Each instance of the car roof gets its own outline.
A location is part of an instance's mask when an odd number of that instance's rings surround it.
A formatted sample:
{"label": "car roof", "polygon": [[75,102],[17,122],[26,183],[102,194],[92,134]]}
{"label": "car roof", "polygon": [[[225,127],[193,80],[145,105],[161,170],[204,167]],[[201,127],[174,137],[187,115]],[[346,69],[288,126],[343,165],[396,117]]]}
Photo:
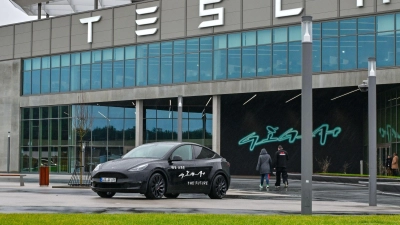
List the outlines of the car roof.
{"label": "car roof", "polygon": [[162,142],[155,142],[143,144],[143,145],[150,144],[172,144],[176,145],[185,144],[200,145],[201,144],[189,142],[185,142],[169,141],[164,141]]}
{"label": "car roof", "polygon": [[155,142],[143,144],[143,145],[154,144],[173,144],[174,148],[175,147],[179,145],[187,144],[196,145],[200,146],[205,147],[208,149],[212,150],[213,149],[209,148],[208,147],[197,143],[189,142],[185,142],[169,141],[164,141],[160,142]]}

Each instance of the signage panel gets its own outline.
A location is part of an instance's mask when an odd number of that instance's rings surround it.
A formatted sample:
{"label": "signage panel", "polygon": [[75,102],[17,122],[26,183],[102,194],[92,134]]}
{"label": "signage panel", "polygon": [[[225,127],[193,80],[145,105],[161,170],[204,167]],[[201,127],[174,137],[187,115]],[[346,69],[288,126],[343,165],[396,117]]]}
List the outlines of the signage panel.
{"label": "signage panel", "polygon": [[[219,26],[224,26],[225,9],[224,7],[208,9],[205,9],[207,5],[223,2],[223,0],[199,0],[199,17],[212,16],[217,17],[217,19],[206,21],[201,22],[198,27],[199,29],[203,28]],[[278,18],[295,16],[299,15],[303,12],[303,8],[282,9],[283,0],[275,0],[275,17]],[[92,43],[92,33],[93,23],[100,21],[101,16],[96,16],[94,17],[83,18],[79,20],[83,24],[88,24],[88,43]],[[154,24],[158,21],[159,17],[150,17],[152,18],[138,19],[135,21],[138,26],[142,26]],[[141,9],[136,9],[136,15],[145,15],[154,13],[158,10],[159,6],[154,6]],[[141,36],[154,35],[158,30],[158,28],[150,28],[148,29],[140,30],[136,30],[135,32],[137,36]],[[364,7],[364,0],[356,0],[357,7]],[[382,0],[383,4],[388,4],[392,1],[388,0]]]}

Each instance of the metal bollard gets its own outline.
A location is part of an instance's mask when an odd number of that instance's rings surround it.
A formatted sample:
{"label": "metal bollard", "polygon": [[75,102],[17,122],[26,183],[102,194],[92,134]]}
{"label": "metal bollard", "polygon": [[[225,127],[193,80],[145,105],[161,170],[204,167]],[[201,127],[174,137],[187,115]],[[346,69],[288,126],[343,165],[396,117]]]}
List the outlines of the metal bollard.
{"label": "metal bollard", "polygon": [[360,174],[363,175],[363,160],[360,160]]}

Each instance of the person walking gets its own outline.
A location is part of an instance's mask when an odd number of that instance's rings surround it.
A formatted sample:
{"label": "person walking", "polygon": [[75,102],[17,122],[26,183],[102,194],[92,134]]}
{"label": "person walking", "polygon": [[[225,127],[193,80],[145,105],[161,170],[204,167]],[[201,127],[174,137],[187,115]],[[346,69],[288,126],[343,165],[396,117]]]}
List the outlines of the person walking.
{"label": "person walking", "polygon": [[387,173],[387,176],[391,176],[392,174],[392,157],[389,155],[388,154],[385,165]]}
{"label": "person walking", "polygon": [[258,163],[256,169],[260,173],[261,177],[261,182],[259,186],[261,191],[263,188],[263,182],[265,177],[266,183],[266,188],[269,188],[269,175],[271,172],[272,160],[265,148],[263,148],[260,153],[258,160]]}
{"label": "person walking", "polygon": [[392,175],[394,176],[398,176],[399,167],[398,166],[398,158],[397,153],[395,153],[393,154],[392,163],[392,167],[391,165],[392,171]]}
{"label": "person walking", "polygon": [[288,183],[287,166],[287,162],[289,159],[288,154],[283,148],[280,144],[278,147],[278,151],[275,154],[274,160],[276,171],[276,179],[275,188],[281,187],[280,186],[281,178],[281,174],[282,176],[283,182],[286,188],[287,186],[288,188]]}

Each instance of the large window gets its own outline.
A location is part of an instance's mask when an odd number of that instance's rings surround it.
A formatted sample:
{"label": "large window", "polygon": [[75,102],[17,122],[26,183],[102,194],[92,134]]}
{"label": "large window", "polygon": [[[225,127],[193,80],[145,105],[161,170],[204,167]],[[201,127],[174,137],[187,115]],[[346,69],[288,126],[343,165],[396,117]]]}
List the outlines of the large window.
{"label": "large window", "polygon": [[[170,141],[177,140],[177,118],[178,118],[176,106],[162,105],[155,106],[145,106],[144,115],[144,127],[143,129],[144,143],[148,143],[160,141]],[[183,108],[182,133],[182,137],[183,141],[188,141],[205,145],[211,146],[212,134],[212,112],[211,103],[207,106],[198,107],[192,106]],[[206,105],[207,100],[205,100]]]}
{"label": "large window", "polygon": [[[72,173],[75,167],[80,161],[80,149],[79,136],[75,133],[77,106],[53,106],[51,107],[29,108],[21,108],[21,137],[20,141],[21,151],[21,171],[28,172],[37,172],[40,166],[45,164],[50,166],[50,172],[65,172]],[[83,139],[86,145],[85,164],[85,170],[88,171],[90,165],[94,166],[99,163],[118,158],[135,146],[135,108],[124,107],[92,106],[85,106],[89,111],[89,118],[92,118],[92,124],[88,132]]]}
{"label": "large window", "polygon": [[[145,44],[130,46],[80,52],[76,53],[24,59],[23,65],[22,82],[22,95],[30,95],[89,90],[120,88],[139,86],[152,86],[170,84],[176,84],[217,80],[254,78],[272,75],[301,74],[301,26],[288,26],[227,34]],[[368,57],[376,57],[378,67],[400,66],[400,13],[313,23],[313,72],[325,72],[353,70],[367,68]]]}

